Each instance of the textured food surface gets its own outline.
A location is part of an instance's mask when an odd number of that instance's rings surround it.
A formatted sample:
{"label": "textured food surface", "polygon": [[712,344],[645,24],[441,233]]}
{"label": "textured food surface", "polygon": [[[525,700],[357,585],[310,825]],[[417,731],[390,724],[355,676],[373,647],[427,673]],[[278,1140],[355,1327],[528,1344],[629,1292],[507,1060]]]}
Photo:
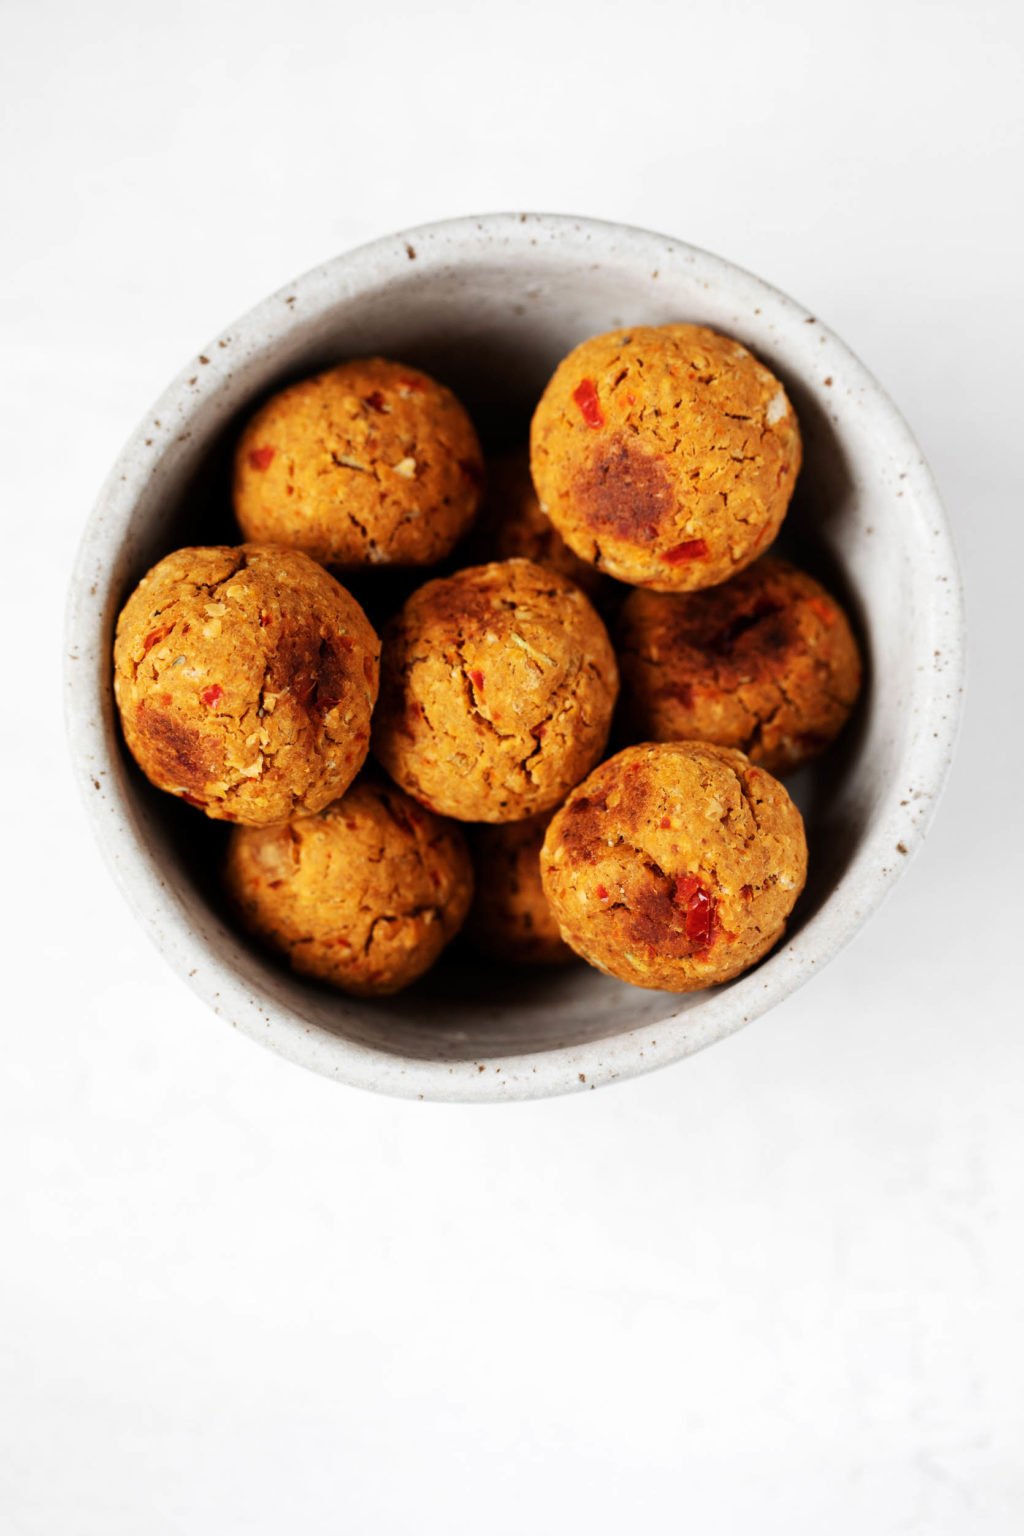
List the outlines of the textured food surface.
{"label": "textured food surface", "polygon": [[531,429],[531,468],[540,503],[568,545],[580,556],[625,582],[664,591],[691,590],[723,582],[769,547],[784,517],[800,465],[801,447],[797,420],[780,381],[738,342],[699,325],[679,324],[618,330],[583,342],[560,364],[537,406]]}
{"label": "textured food surface", "polygon": [[723,585],[698,592],[673,595],[634,589],[622,607],[618,625],[618,654],[623,683],[623,723],[631,737],[645,741],[699,739],[743,750],[753,761],[776,773],[791,771],[826,748],[845,724],[860,689],[861,665],[856,642],[843,609],[812,577],[783,561],[766,556]]}
{"label": "textured food surface", "polygon": [[323,563],[347,566],[382,563],[425,565],[443,559],[471,522],[482,488],[482,458],[476,432],[466,412],[451,391],[418,370],[377,357],[350,362],[285,389],[265,404],[245,427],[235,458],[234,497],[237,519],[247,539],[296,546]]}
{"label": "textured food surface", "polygon": [[424,805],[462,820],[496,822],[517,820],[553,807],[598,761],[605,746],[618,687],[617,666],[606,628],[583,593],[565,577],[522,559],[469,568],[425,585],[412,595],[385,634],[380,703],[374,719],[374,750],[392,777]]}
{"label": "textured food surface", "polygon": [[681,992],[700,989],[735,977],[762,957],[778,940],[805,880],[807,856],[802,818],[781,783],[738,752],[695,741],[632,746],[605,762],[574,791],[552,820],[542,849],[543,885],[566,942],[587,961],[609,974],[639,986]]}
{"label": "textured food surface", "polygon": [[540,506],[531,476],[528,450],[523,450],[487,459],[487,488],[473,540],[473,551],[484,561],[524,558],[556,571],[572,580],[594,600],[611,584],[591,562],[582,559],[570,549]]}
{"label": "textured food surface", "polygon": [[362,780],[318,815],[300,818],[274,828],[234,828],[224,869],[227,889],[250,932],[286,957],[296,971],[319,978],[353,994],[367,996],[392,993],[411,983],[431,966],[465,919],[473,891],[472,865],[460,830],[416,805],[398,789],[372,780]]}
{"label": "textured food surface", "polygon": [[300,551],[269,547],[217,547],[177,550],[152,568],[129,598],[118,619],[114,650],[114,687],[127,746],[151,782],[215,817],[259,826],[282,821],[297,813],[316,811],[344,792],[365,760],[378,684],[379,641],[356,600],[329,574]]}
{"label": "textured food surface", "polygon": [[500,961],[515,964],[562,964],[576,958],[564,941],[541,884],[540,853],[550,816],[546,814],[526,820],[476,828],[473,850],[478,871],[475,896],[466,930],[477,946]]}

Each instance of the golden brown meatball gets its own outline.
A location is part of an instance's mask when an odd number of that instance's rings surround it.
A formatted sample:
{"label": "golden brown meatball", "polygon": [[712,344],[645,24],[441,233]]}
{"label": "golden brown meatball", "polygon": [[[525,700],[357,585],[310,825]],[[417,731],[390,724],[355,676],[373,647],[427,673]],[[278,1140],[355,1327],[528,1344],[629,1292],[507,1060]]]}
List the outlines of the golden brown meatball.
{"label": "golden brown meatball", "polygon": [[471,863],[460,830],[420,808],[393,786],[363,780],[320,813],[273,828],[237,828],[232,831],[225,872],[227,890],[251,933],[287,958],[292,968],[358,996],[396,993],[430,968],[462,923],[470,903],[473,881]]}
{"label": "golden brown meatball", "polygon": [[720,583],[751,562],[774,539],[785,514],[800,464],[801,444],[795,416],[780,381],[738,342],[700,326],[679,324],[616,331],[582,343],[559,365],[536,410],[531,429],[531,469],[541,506],[573,551],[624,582],[664,591],[692,590]]}
{"label": "golden brown meatball", "polygon": [[793,770],[828,746],[844,725],[859,692],[861,670],[859,654],[848,620],[838,603],[811,576],[776,558],[764,557],[728,582],[702,592],[669,594],[635,590],[622,607],[618,629],[618,653],[623,682],[624,722],[632,738],[647,741],[699,739],[742,750],[755,762],[778,774]]}
{"label": "golden brown meatball", "polygon": [[482,458],[476,433],[467,414],[452,392],[417,369],[376,357],[349,362],[284,390],[265,404],[247,424],[236,454],[234,488],[235,511],[244,535],[250,540],[296,546],[323,563],[347,566],[384,563],[418,566],[434,563],[446,556],[474,518],[482,487]]}
{"label": "golden brown meatball", "polygon": [[457,819],[493,822],[517,820],[553,807],[594,764],[604,750],[618,685],[615,657],[604,625],[582,592],[565,578],[524,560],[468,568],[424,586],[411,596],[386,633],[382,666],[382,694],[374,722],[373,748],[390,775],[422,804]]}
{"label": "golden brown meatball", "polygon": [[379,641],[355,599],[323,569],[299,551],[269,547],[182,548],[150,569],[128,600],[118,619],[114,649],[114,689],[127,746],[150,782],[219,818],[257,826],[282,822],[293,814],[314,812],[345,791],[365,759],[378,683]]}
{"label": "golden brown meatball", "polygon": [[737,976],[766,954],[782,935],[787,918],[805,883],[807,853],[801,816],[780,783],[739,753],[700,742],[632,746],[604,763],[575,790],[550,823],[540,860],[544,888],[565,939],[584,959],[609,974],[639,986],[681,992],[701,989]]}
{"label": "golden brown meatball", "polygon": [[576,958],[563,940],[541,885],[540,851],[550,818],[547,814],[522,821],[476,828],[474,848],[479,876],[466,930],[478,947],[502,962],[533,965],[563,964]]}

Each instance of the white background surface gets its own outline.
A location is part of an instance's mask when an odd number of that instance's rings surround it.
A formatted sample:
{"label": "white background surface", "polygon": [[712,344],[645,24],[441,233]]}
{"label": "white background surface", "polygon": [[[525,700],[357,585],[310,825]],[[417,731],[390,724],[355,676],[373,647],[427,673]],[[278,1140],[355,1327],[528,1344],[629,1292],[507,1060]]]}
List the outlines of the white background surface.
{"label": "white background surface", "polygon": [[[7,0],[0,53],[4,526],[4,1016],[0,1081],[0,1531],[5,1536],[302,1533],[731,1532],[1004,1536],[1024,1527],[1024,1097],[1018,964],[1022,912],[1020,606],[1021,529],[1022,11],[1014,3],[694,4],[287,4],[67,5]],[[82,520],[120,441],[177,367],[223,325],[303,268],[359,241],[431,218],[501,207],[581,212],[648,225],[716,250],[786,288],[837,329],[896,396],[931,459],[949,507],[965,571],[972,631],[970,697],[958,762],[929,844],[855,947],[773,1015],[707,1054],[653,1077],[567,1101],[471,1109],[376,1100],[297,1071],[228,1031],[164,968],[108,882],[70,785],[58,708],[63,594]]]}

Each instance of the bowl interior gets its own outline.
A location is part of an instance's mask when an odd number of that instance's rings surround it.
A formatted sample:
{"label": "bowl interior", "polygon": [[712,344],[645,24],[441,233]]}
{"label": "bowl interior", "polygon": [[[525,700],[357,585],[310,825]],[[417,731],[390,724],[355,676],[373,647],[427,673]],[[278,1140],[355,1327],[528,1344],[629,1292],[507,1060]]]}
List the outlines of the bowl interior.
{"label": "bowl interior", "polygon": [[[184,543],[236,542],[228,495],[231,452],[244,418],[264,396],[289,381],[346,357],[378,353],[418,364],[450,385],[468,406],[490,450],[524,441],[532,407],[557,361],[583,337],[620,325],[689,319],[722,329],[750,346],[784,380],[802,423],[806,458],[780,547],[820,576],[849,606],[864,651],[867,679],[857,714],[832,752],[789,784],[807,818],[811,874],[783,949],[791,958],[850,876],[880,807],[915,792],[905,781],[918,675],[933,643],[920,570],[920,542],[932,509],[912,482],[912,440],[892,432],[891,409],[846,349],[806,312],[744,272],[660,237],[558,220],[448,225],[354,253],[285,289],[220,339],[180,378],[130,444],[94,522],[96,678],[119,807],[143,856],[189,925],[195,944],[227,968],[269,1024],[415,1061],[469,1064],[562,1049],[626,1034],[639,1038],[668,1030],[702,1032],[701,1018],[732,992],[731,1018],[738,1023],[774,1001],[771,972],[784,961],[780,953],[725,990],[685,997],[622,986],[581,965],[558,971],[515,972],[480,963],[461,941],[425,980],[394,999],[364,1004],[295,978],[246,942],[226,920],[217,884],[224,829],[148,786],[121,749],[112,704],[107,656],[115,613],[136,580],[159,556]],[[350,584],[377,621],[416,580],[386,574]],[[841,922],[852,922],[851,895]]]}

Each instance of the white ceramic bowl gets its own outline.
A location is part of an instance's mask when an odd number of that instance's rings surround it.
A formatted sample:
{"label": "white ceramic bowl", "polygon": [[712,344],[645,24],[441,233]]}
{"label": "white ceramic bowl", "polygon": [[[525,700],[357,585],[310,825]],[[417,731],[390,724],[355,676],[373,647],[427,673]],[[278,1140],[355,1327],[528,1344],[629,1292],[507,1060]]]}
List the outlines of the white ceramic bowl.
{"label": "white ceramic bowl", "polygon": [[[557,1094],[635,1075],[689,1055],[765,1013],[820,969],[875,911],[921,841],[946,773],[959,719],[964,625],[956,561],[935,487],[914,439],[883,391],[837,337],[793,300],[724,260],[655,233],[582,219],[508,214],[448,221],[375,242],[305,274],[228,329],[188,363],[126,445],[99,498],[81,546],[68,607],[67,715],[73,755],[96,834],[127,899],[166,958],[224,1020],[294,1061],[350,1084],[409,1097],[490,1101]],[[135,581],[156,558],[185,543],[232,542],[227,471],[233,438],[252,405],[284,382],[346,357],[379,352],[421,365],[455,387],[487,432],[521,428],[554,365],[580,339],[617,326],[683,319],[705,323],[740,338],[783,378],[803,425],[806,461],[786,527],[799,555],[845,596],[859,628],[868,664],[864,699],[838,747],[795,787],[808,823],[812,874],[785,941],[761,966],[724,988],[684,997],[629,988],[583,966],[533,975],[445,964],[404,995],[373,1004],[346,998],[293,977],[247,945],[222,919],[214,871],[220,829],[143,781],[121,747],[112,701],[110,651],[115,614]]]}

